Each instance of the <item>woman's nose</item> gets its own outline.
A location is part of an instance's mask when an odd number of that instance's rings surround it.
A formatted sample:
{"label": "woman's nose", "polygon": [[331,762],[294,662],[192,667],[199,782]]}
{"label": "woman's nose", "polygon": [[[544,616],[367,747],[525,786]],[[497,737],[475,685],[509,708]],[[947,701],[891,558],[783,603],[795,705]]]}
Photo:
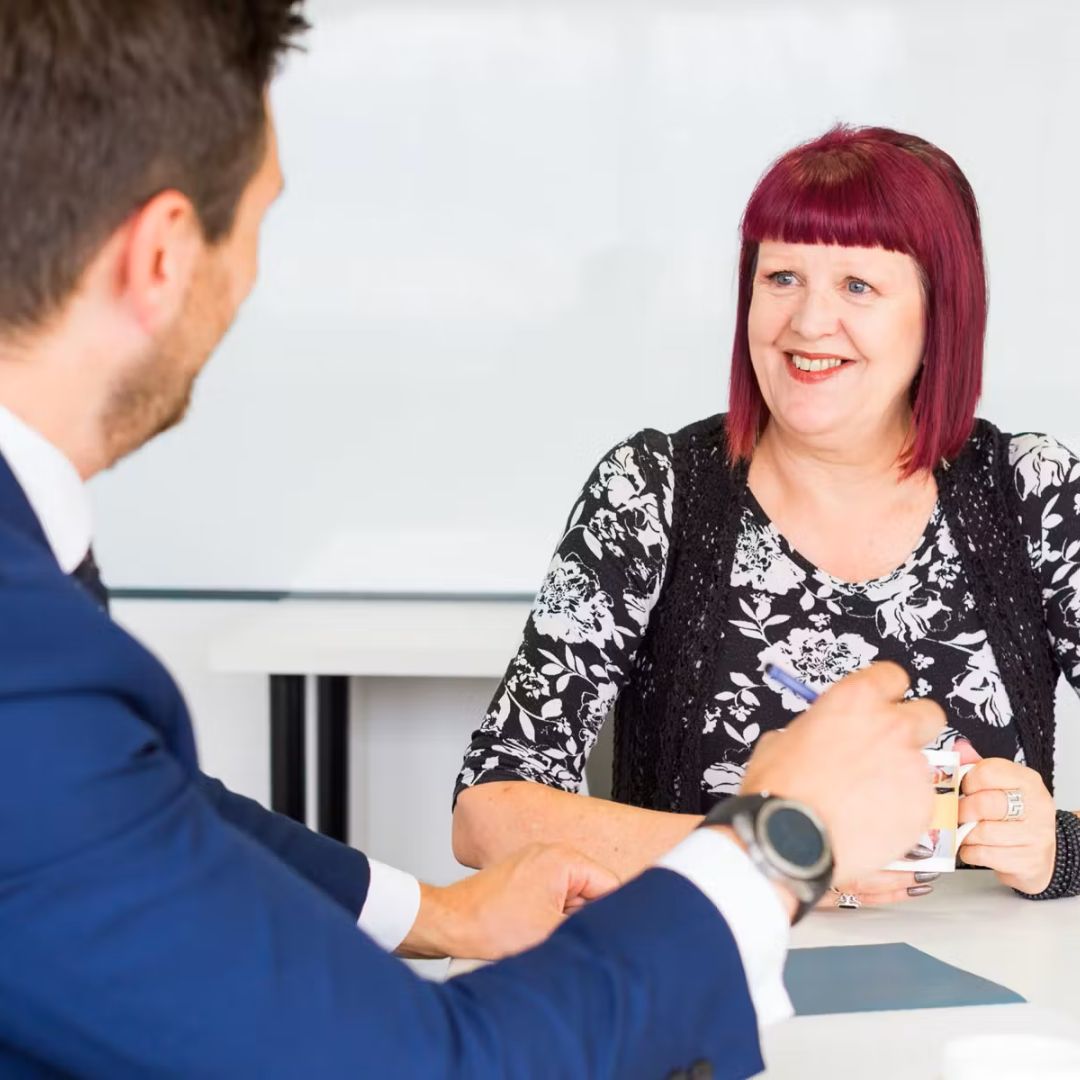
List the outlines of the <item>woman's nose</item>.
{"label": "woman's nose", "polygon": [[835,333],[839,326],[839,317],[832,298],[827,292],[806,289],[801,296],[798,305],[792,313],[790,321],[791,329],[805,341],[812,341],[827,337]]}

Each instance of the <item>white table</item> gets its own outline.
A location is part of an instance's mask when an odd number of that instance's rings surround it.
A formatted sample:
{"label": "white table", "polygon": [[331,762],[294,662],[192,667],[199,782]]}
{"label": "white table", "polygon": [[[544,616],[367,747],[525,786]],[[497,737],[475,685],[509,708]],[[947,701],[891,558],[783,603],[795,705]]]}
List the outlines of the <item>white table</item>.
{"label": "white table", "polygon": [[962,871],[939,879],[931,896],[888,908],[816,912],[793,930],[792,943],[795,947],[906,942],[942,960],[1006,986],[1025,997],[1029,1004],[801,1017],[765,1031],[763,1039],[769,1078],[831,1077],[934,1078],[945,1042],[960,1035],[1019,1031],[1063,1036],[1080,1042],[1080,899],[1034,903],[1015,896],[986,871]]}
{"label": "white table", "polygon": [[[940,878],[931,896],[887,908],[814,912],[793,931],[793,947],[906,942],[942,960],[1002,984],[1027,998],[1027,1004],[798,1017],[765,1030],[762,1037],[768,1077],[780,1080],[930,1080],[936,1076],[945,1042],[960,1035],[1017,1032],[1064,1037],[1080,1042],[1080,899],[1035,903],[1021,899],[999,885],[988,871],[964,871]],[[455,976],[477,965],[470,961],[453,961],[448,974]]]}
{"label": "white table", "polygon": [[316,678],[317,708],[317,827],[326,834],[345,841],[349,789],[347,764],[348,677],[499,678],[517,647],[531,604],[524,599],[401,599],[281,600],[239,621],[209,645],[209,666],[218,672],[263,674],[270,679],[271,806],[303,822],[305,818],[306,677]]}
{"label": "white table", "polygon": [[239,622],[211,644],[210,663],[218,671],[335,676],[459,677],[466,678],[501,676],[518,643],[532,604],[524,600],[404,599],[389,600],[321,601],[285,600],[267,606],[266,612]]}

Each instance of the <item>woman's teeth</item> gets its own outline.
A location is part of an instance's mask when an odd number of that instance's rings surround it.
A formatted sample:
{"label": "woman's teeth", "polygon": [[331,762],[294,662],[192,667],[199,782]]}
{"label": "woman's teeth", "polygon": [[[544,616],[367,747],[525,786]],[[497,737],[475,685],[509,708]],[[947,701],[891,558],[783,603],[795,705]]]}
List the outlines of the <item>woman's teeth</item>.
{"label": "woman's teeth", "polygon": [[809,372],[815,372],[839,367],[844,361],[839,358],[817,359],[809,359],[796,354],[790,354],[793,363],[799,370]]}

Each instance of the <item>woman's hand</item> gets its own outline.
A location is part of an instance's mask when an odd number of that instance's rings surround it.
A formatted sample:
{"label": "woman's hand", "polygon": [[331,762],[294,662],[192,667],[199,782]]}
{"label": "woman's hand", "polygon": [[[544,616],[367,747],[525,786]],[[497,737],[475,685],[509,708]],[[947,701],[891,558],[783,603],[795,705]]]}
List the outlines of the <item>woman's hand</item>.
{"label": "woman's hand", "polygon": [[[975,763],[962,782],[963,797],[959,803],[959,823],[978,822],[959,850],[959,856],[969,865],[993,869],[1003,884],[1032,895],[1042,892],[1052,879],[1056,854],[1056,812],[1053,799],[1036,771],[1006,759],[996,758],[982,759],[967,741],[957,741],[962,764]],[[1006,820],[1008,791],[1018,791],[1023,799],[1024,813],[1022,818]]]}
{"label": "woman's hand", "polygon": [[898,903],[932,893],[933,887],[930,883],[940,876],[936,873],[929,873],[889,871],[882,871],[862,877],[857,881],[834,885],[816,906],[821,910],[836,907],[840,895],[852,895],[858,899],[860,906],[879,906]]}

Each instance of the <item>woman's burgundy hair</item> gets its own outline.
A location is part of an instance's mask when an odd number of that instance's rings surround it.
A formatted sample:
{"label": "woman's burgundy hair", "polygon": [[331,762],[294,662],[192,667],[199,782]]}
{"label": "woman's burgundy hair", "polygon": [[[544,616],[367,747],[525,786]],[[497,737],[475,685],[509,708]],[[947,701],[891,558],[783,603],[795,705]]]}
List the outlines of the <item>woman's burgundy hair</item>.
{"label": "woman's burgundy hair", "polygon": [[764,241],[878,247],[910,255],[918,265],[924,285],[926,311],[924,364],[913,386],[914,437],[904,456],[905,474],[936,467],[942,459],[955,459],[972,430],[976,403],[980,395],[987,306],[986,277],[977,204],[969,182],[951,156],[921,138],[888,129],[839,127],[786,153],[769,168],[753,192],[742,221],[737,314],[730,381],[727,429],[730,454],[734,460],[748,460],[769,416],[751,364],[747,328],[759,244]]}

